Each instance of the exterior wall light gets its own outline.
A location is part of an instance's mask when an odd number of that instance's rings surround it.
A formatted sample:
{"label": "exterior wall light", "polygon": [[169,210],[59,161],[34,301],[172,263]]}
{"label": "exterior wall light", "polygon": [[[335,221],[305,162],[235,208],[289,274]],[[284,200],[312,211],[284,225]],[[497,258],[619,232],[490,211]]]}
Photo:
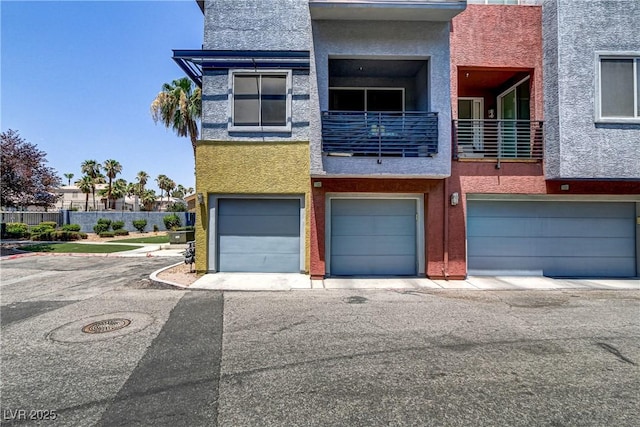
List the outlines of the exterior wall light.
{"label": "exterior wall light", "polygon": [[455,206],[459,204],[459,193],[455,192],[453,193],[452,193],[450,198],[450,202],[452,206]]}
{"label": "exterior wall light", "polygon": [[203,193],[197,193],[197,201],[199,205],[204,205],[204,198]]}

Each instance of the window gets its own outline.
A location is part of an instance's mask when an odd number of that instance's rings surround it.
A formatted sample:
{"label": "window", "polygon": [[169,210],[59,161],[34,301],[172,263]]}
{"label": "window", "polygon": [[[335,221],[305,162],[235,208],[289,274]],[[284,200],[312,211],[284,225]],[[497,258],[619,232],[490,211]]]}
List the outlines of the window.
{"label": "window", "polygon": [[335,111],[356,111],[379,112],[404,111],[404,88],[330,88],[329,93],[329,109]]}
{"label": "window", "polygon": [[598,88],[599,93],[597,109],[597,119],[605,121],[616,120],[640,120],[640,56],[608,56],[601,55],[599,59]]}
{"label": "window", "polygon": [[231,75],[231,122],[228,130],[247,131],[291,131],[291,72],[267,72],[233,71]]}

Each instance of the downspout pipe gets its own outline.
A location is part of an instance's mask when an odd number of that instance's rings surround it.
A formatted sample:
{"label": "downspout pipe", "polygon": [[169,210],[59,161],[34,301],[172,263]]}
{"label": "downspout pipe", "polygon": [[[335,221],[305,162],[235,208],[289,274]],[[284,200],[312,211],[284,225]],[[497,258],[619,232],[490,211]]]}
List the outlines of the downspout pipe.
{"label": "downspout pipe", "polygon": [[442,272],[445,280],[448,280],[449,274],[449,265],[448,243],[449,235],[449,225],[448,212],[449,208],[448,199],[448,182],[449,178],[444,178],[443,205],[443,267]]}

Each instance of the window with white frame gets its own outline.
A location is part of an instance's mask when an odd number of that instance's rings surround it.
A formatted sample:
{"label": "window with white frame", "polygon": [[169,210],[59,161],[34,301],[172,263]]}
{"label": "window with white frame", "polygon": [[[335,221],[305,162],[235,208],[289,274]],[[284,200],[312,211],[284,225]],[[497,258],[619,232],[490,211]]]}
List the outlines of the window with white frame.
{"label": "window with white frame", "polygon": [[291,131],[291,71],[248,71],[238,70],[230,72],[230,80],[231,90],[230,94],[231,114],[231,121],[228,130],[249,131]]}
{"label": "window with white frame", "polygon": [[633,56],[600,55],[598,66],[598,89],[599,95],[597,101],[598,120],[640,120],[640,54]]}

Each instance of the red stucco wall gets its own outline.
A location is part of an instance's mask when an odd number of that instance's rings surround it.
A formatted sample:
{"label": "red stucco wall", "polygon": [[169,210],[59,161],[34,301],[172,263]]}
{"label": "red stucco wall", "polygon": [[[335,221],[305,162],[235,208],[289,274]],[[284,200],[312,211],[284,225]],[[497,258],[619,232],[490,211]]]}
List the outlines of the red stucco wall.
{"label": "red stucco wall", "polygon": [[542,85],[542,6],[530,6],[468,5],[466,10],[453,19],[450,38],[451,62],[451,87],[453,118],[457,117],[458,77],[458,67],[477,67],[527,69],[533,70],[531,91],[532,119],[543,120]]}
{"label": "red stucco wall", "polygon": [[[546,194],[579,195],[583,194],[598,195],[640,195],[640,182],[618,181],[573,181],[569,180],[545,181],[542,163],[535,163],[503,162],[497,170],[495,162],[461,162],[453,161],[452,166],[452,176],[448,179],[447,188],[448,193],[458,192],[460,196],[460,205],[448,209],[448,230],[447,237],[449,241],[448,248],[448,275],[453,277],[466,276],[466,198],[467,194]],[[560,190],[563,184],[569,184],[569,190]]]}
{"label": "red stucco wall", "polygon": [[[326,271],[325,256],[325,205],[327,193],[408,193],[424,195],[425,229],[425,268],[427,277],[438,278],[444,277],[443,252],[444,245],[443,226],[445,204],[443,199],[444,195],[444,180],[416,179],[362,179],[312,178],[311,183],[312,193],[311,222],[310,273],[313,279],[319,279],[324,277]],[[320,182],[323,186],[319,188],[313,186],[313,182]]]}

